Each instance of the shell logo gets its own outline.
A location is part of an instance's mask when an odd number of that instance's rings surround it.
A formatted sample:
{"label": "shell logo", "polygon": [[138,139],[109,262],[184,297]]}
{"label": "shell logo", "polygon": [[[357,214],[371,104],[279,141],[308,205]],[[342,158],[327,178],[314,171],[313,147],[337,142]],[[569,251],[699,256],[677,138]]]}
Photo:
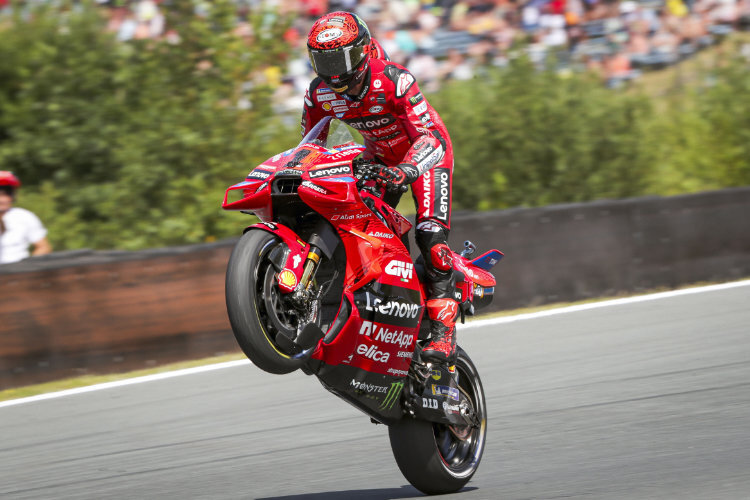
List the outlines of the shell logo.
{"label": "shell logo", "polygon": [[295,275],[292,271],[288,270],[283,270],[279,275],[278,280],[279,284],[289,289],[294,289],[297,284],[297,279]]}
{"label": "shell logo", "polygon": [[323,105],[322,103],[322,108],[327,111],[330,111],[332,107],[330,103],[326,102]]}

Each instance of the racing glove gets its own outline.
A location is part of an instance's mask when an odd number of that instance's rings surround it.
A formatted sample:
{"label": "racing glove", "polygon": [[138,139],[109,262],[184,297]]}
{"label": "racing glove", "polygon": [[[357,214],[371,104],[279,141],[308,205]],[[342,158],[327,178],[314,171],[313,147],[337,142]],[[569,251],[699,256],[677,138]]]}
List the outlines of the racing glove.
{"label": "racing glove", "polygon": [[408,163],[403,163],[397,166],[384,166],[379,172],[382,177],[384,177],[389,186],[400,187],[413,183],[419,176],[416,168]]}

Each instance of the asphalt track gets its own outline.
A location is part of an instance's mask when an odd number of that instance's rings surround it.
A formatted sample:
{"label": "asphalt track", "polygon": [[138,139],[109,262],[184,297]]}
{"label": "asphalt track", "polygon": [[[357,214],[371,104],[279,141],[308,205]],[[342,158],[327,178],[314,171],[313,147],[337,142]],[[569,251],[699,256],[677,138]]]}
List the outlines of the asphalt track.
{"label": "asphalt track", "polygon": [[[750,286],[743,286],[608,306],[467,329],[458,337],[482,373],[490,413],[487,448],[478,473],[462,492],[440,498],[487,499],[617,498],[733,499],[750,498]],[[408,498],[422,496],[404,480],[391,455],[385,427],[369,424],[369,419],[323,390],[316,380],[300,373],[275,377],[248,365],[0,407],[0,499],[42,499],[167,498],[321,500]]]}

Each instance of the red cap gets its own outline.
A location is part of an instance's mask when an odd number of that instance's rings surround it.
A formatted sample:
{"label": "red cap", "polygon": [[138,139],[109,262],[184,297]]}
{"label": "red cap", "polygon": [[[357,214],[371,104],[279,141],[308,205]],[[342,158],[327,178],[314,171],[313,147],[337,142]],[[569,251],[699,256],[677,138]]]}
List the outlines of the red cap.
{"label": "red cap", "polygon": [[17,188],[21,186],[20,180],[10,171],[0,171],[0,186],[11,186]]}

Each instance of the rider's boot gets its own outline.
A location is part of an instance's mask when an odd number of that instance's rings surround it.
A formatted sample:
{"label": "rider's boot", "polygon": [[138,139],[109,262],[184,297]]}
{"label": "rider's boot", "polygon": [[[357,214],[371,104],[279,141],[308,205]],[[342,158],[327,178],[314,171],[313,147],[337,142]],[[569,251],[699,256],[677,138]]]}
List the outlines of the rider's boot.
{"label": "rider's boot", "polygon": [[431,299],[426,302],[427,314],[431,324],[431,342],[422,350],[422,358],[426,361],[447,364],[452,364],[455,358],[456,346],[456,342],[455,325],[458,314],[458,302],[452,298]]}

